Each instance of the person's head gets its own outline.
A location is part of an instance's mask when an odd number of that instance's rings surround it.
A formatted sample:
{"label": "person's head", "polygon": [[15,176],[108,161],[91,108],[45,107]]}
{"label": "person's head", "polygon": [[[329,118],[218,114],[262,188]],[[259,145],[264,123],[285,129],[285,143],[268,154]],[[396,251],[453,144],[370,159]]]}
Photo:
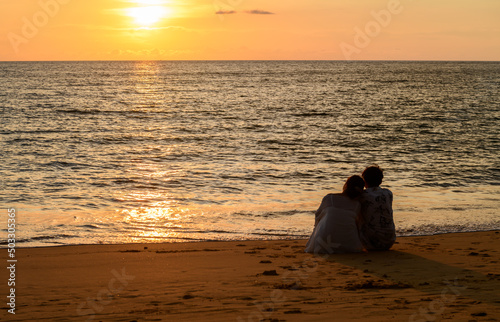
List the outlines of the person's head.
{"label": "person's head", "polygon": [[362,176],[366,184],[366,188],[373,187],[378,187],[382,182],[384,175],[383,176],[383,171],[379,166],[375,165],[368,167],[363,171]]}
{"label": "person's head", "polygon": [[353,199],[359,196],[363,191],[365,184],[364,180],[360,176],[356,175],[349,177],[345,183],[343,189],[343,193],[347,195],[349,198]]}

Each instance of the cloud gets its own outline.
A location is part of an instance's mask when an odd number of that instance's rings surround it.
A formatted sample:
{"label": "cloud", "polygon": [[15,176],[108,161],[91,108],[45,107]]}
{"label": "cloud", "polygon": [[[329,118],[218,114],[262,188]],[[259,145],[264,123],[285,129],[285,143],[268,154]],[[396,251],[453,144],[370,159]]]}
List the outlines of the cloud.
{"label": "cloud", "polygon": [[[265,15],[270,15],[275,13],[267,11],[261,10],[250,10],[246,11],[243,11],[248,14]],[[232,10],[231,10],[219,10],[214,13],[220,15],[235,14],[239,12]]]}
{"label": "cloud", "polygon": [[261,10],[252,10],[250,11],[245,11],[246,13],[251,14],[257,14],[264,15],[275,14],[272,12]]}
{"label": "cloud", "polygon": [[228,11],[222,10],[217,11],[215,14],[234,14],[237,12],[233,10]]}

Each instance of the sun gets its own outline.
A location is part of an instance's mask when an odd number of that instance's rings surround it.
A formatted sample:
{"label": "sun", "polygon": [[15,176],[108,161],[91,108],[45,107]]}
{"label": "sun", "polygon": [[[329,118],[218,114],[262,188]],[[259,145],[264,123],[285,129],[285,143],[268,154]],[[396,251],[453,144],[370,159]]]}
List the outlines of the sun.
{"label": "sun", "polygon": [[168,15],[169,11],[166,7],[160,6],[144,6],[142,7],[129,8],[127,11],[127,15],[133,18],[136,24],[142,27],[148,27],[156,23]]}

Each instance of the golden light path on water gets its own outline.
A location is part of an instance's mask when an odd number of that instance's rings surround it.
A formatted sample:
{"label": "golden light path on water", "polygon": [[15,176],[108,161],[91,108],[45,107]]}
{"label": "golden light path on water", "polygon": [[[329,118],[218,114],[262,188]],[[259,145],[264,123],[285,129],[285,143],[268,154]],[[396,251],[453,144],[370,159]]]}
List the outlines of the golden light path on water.
{"label": "golden light path on water", "polygon": [[129,237],[130,242],[149,240],[156,241],[164,241],[170,239],[177,239],[181,238],[181,233],[173,229],[176,228],[182,228],[182,222],[185,221],[187,216],[182,214],[184,211],[176,208],[162,207],[160,208],[149,208],[123,211],[124,216],[123,221],[132,227],[136,227],[135,231],[132,237]]}

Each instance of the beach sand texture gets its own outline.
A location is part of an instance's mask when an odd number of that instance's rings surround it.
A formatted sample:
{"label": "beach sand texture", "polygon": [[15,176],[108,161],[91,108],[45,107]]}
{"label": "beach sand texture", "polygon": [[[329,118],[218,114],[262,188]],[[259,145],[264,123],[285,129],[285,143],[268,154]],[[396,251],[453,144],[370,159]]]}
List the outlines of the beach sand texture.
{"label": "beach sand texture", "polygon": [[[16,286],[16,315],[9,314],[4,301],[1,320],[24,321],[293,321],[442,321],[496,321],[500,319],[500,231],[492,231],[399,238],[392,251],[324,256],[304,253],[305,240],[252,241],[155,244],[99,245],[17,249]],[[2,269],[1,281],[8,281],[8,270]]]}

